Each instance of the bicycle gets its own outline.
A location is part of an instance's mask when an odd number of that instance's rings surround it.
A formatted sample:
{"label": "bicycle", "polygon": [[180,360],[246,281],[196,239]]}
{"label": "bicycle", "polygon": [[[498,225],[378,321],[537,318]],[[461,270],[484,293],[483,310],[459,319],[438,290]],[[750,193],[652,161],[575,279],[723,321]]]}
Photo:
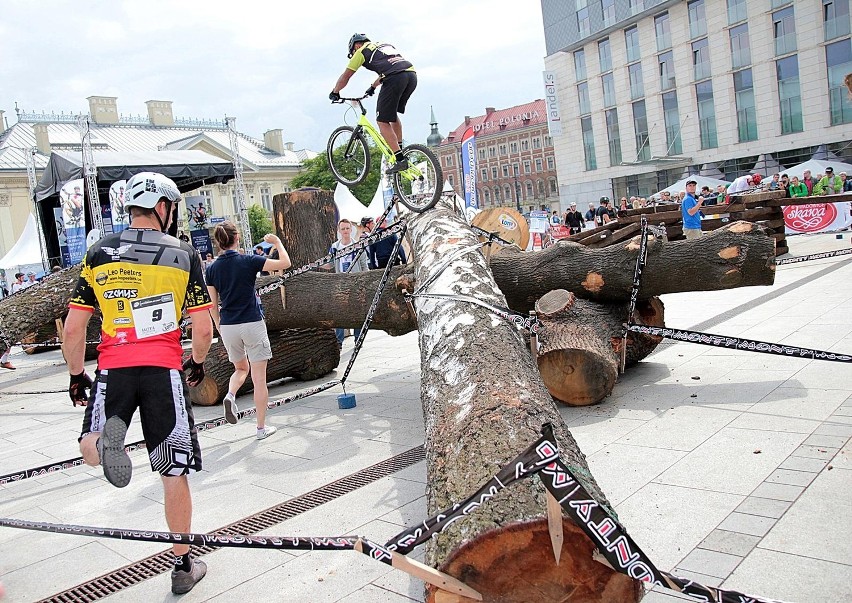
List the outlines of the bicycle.
{"label": "bicycle", "polygon": [[[357,126],[340,126],[332,132],[327,144],[327,153],[329,165],[336,180],[350,187],[362,182],[369,175],[372,159],[372,152],[367,140],[367,134],[391,167],[396,161],[394,153],[375,126],[366,118],[366,110],[361,102],[366,96],[356,98],[340,98],[336,103],[349,102],[353,108],[360,110]],[[430,149],[423,145],[414,143],[401,148],[403,155],[408,161],[409,167],[391,175],[391,182],[397,197],[408,209],[419,213],[432,208],[441,196],[443,187],[443,175],[438,159]]]}

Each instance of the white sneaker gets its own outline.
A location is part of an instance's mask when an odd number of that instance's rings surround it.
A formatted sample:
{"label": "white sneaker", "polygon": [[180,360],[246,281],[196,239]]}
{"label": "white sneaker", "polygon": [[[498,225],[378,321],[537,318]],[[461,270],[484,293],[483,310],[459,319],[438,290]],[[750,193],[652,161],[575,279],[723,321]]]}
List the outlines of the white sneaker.
{"label": "white sneaker", "polygon": [[235,401],[234,395],[229,392],[225,397],[223,401],[224,412],[226,421],[230,424],[236,424],[238,421],[238,417],[239,409]]}
{"label": "white sneaker", "polygon": [[270,425],[266,425],[263,429],[258,429],[256,436],[257,440],[262,440],[272,435],[277,431],[276,427]]}

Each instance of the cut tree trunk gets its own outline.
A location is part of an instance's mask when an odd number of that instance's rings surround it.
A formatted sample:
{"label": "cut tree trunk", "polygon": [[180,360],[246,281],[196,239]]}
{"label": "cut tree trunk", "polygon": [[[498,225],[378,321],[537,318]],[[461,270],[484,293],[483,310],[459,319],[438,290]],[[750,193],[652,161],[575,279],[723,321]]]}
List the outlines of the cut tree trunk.
{"label": "cut tree trunk", "polygon": [[[563,459],[589,477],[587,487],[594,498],[605,505],[605,497],[587,470],[586,461],[566,427],[539,375],[523,337],[513,325],[478,306],[463,301],[415,299],[421,355],[421,399],[426,420],[427,502],[430,515],[462,500],[538,437],[542,424],[553,423]],[[606,602],[637,601],[642,590],[639,583],[591,559],[594,545],[568,518],[563,518],[564,541],[560,564],[556,566],[548,533],[545,492],[539,479],[526,479],[500,493],[466,517],[454,523],[428,543],[427,562],[456,577],[481,593],[486,601],[535,603],[547,601]],[[427,281],[450,253],[477,240],[461,219],[443,203],[411,221],[417,281]],[[494,305],[506,305],[481,252],[475,251],[458,258],[429,286],[429,292],[471,295]],[[432,586],[428,588],[428,602],[441,600]]]}
{"label": "cut tree trunk", "polygon": [[[556,290],[548,293],[536,302],[536,311],[541,323],[537,338],[539,345],[536,358],[541,377],[554,399],[569,405],[580,406],[598,403],[611,394],[617,378],[621,356],[623,324],[627,319],[628,303],[601,303],[579,299],[567,290]],[[652,352],[662,338],[628,333],[626,356],[626,366],[632,366]],[[657,326],[664,326],[663,305],[658,297],[637,303],[636,323]]]}
{"label": "cut tree trunk", "polygon": [[[273,356],[267,364],[267,382],[292,377],[301,380],[313,380],[329,373],[340,363],[340,353],[334,332],[327,329],[290,329],[280,331],[268,332]],[[212,345],[204,364],[205,368],[205,380],[198,386],[190,388],[190,399],[195,404],[206,406],[217,404],[227,395],[229,380],[234,371],[233,365],[228,359],[224,345],[219,341]],[[236,394],[240,395],[254,390],[250,375]]]}

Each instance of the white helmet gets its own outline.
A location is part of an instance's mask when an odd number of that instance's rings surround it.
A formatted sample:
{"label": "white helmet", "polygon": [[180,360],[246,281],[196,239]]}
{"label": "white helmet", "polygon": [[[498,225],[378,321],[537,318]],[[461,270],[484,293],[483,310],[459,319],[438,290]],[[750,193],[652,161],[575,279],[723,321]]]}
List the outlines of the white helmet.
{"label": "white helmet", "polygon": [[173,203],[180,200],[180,192],[176,184],[170,179],[161,174],[153,172],[141,172],[132,176],[126,183],[125,196],[125,207],[136,206],[151,209],[164,197]]}

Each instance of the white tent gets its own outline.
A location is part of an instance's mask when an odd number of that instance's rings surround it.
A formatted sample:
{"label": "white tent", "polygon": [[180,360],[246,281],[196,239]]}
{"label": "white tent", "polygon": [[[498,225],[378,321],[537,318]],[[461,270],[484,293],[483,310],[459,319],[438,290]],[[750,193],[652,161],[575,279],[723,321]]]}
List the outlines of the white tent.
{"label": "white tent", "polygon": [[19,267],[26,267],[31,269],[36,266],[38,271],[42,270],[42,259],[37,228],[34,215],[29,213],[26,225],[19,239],[0,261],[0,268],[7,269],[11,269]]}
{"label": "white tent", "polygon": [[727,181],[700,175],[693,175],[681,179],[668,187],[660,191],[656,194],[666,191],[674,195],[678,194],[681,191],[685,191],[687,181],[694,179],[697,183],[696,191],[700,191],[703,186],[708,186],[713,191],[719,185],[725,185],[729,184]]}
{"label": "white tent", "polygon": [[852,176],[852,165],[838,161],[834,161],[817,159],[812,159],[783,170],[782,173],[785,173],[791,178],[795,176],[801,179],[805,170],[810,170],[813,178],[816,178],[818,174],[825,174],[825,167],[832,167],[835,175],[837,175],[841,172],[846,172],[848,176]]}
{"label": "white tent", "polygon": [[356,223],[360,223],[361,218],[365,216],[370,215],[368,209],[361,202],[356,199],[347,186],[338,182],[334,192],[334,200],[338,210],[339,219],[345,218]]}
{"label": "white tent", "polygon": [[784,173],[784,167],[770,154],[761,154],[752,169],[750,173],[758,173],[764,178],[770,177],[776,173]]}

